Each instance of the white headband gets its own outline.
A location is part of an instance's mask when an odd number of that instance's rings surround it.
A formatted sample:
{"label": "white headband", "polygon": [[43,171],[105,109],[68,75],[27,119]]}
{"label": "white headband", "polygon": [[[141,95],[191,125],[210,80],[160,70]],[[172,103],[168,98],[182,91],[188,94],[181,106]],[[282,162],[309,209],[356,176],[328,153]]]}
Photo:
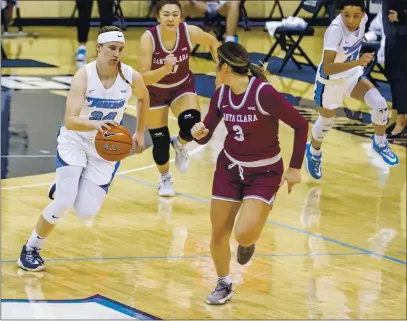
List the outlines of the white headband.
{"label": "white headband", "polygon": [[124,35],[122,32],[118,31],[108,31],[110,32],[106,32],[99,35],[97,39],[97,43],[102,44],[109,42],[114,42],[116,41],[125,43],[125,40]]}

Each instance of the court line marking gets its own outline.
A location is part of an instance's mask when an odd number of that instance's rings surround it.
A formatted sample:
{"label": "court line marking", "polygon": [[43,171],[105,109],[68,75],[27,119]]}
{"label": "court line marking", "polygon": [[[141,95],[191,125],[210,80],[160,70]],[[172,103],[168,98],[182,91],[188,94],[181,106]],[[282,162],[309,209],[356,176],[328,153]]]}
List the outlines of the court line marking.
{"label": "court line marking", "polygon": [[78,299],[52,299],[48,300],[26,299],[1,299],[0,301],[3,305],[3,303],[28,303],[35,304],[47,303],[62,304],[66,303],[69,304],[92,303],[97,303],[126,315],[133,317],[137,320],[163,320],[153,315],[143,311],[120,302],[99,294],[97,294],[86,298]]}
{"label": "court line marking", "polygon": [[[343,242],[332,238],[326,237],[322,235],[314,234],[310,232],[281,223],[271,220],[267,220],[267,223],[297,232],[318,238],[322,239],[329,242],[356,250],[357,250],[366,254],[371,255],[391,261],[405,265],[407,265],[407,262],[390,256],[380,254],[366,249]],[[188,194],[177,192],[174,194],[206,204],[210,204],[210,200],[208,200]],[[123,178],[134,181],[147,186],[156,187],[156,185],[146,181],[137,178],[131,177],[133,176],[122,175],[121,178]]]}
{"label": "court line marking", "polygon": [[[47,258],[46,261],[49,262],[74,261],[90,261],[125,260],[129,260],[152,259],[183,259],[206,258],[211,258],[211,255],[195,255],[173,256],[167,256],[141,256],[119,257],[95,257],[73,258]],[[337,253],[312,253],[314,254],[306,253],[280,254],[256,254],[252,257],[261,257],[265,258],[272,257],[302,257],[325,256],[348,256],[363,255],[367,255],[366,253],[358,252],[339,252]],[[17,261],[14,259],[12,260],[2,260],[1,263],[14,263]]]}
{"label": "court line marking", "polygon": [[[53,182],[49,181],[51,182],[39,183],[35,184],[19,185],[14,186],[2,187],[1,190],[13,190],[25,188],[32,188],[37,187],[48,186]],[[137,172],[157,167],[156,166],[155,162],[154,164],[146,165],[147,166],[138,167],[128,170],[122,171],[118,171],[116,175],[118,176],[130,173]],[[198,153],[204,149],[206,145],[200,145],[195,148],[189,151],[189,155],[191,156]],[[175,158],[169,160],[170,163],[173,163],[175,160]]]}

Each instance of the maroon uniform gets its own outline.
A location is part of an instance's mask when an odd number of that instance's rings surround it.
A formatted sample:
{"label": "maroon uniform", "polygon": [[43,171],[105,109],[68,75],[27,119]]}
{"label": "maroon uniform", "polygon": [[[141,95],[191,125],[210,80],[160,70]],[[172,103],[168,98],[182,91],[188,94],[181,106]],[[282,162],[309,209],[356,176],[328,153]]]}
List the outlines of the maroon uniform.
{"label": "maroon uniform", "polygon": [[217,90],[211,100],[209,111],[204,121],[205,127],[209,129],[209,134],[197,143],[202,144],[207,143],[211,137],[215,128],[223,117],[228,132],[224,144],[224,148],[219,155],[213,181],[212,198],[231,201],[241,201],[247,198],[261,199],[269,204],[273,201],[279,186],[284,169],[279,146],[278,135],[279,119],[295,129],[294,149],[290,163],[290,167],[300,169],[302,164],[305,151],[308,129],[308,123],[290,103],[269,84],[258,78],[251,77],[247,91],[240,95],[235,95],[228,86],[223,86]]}
{"label": "maroon uniform", "polygon": [[153,44],[153,50],[151,70],[160,69],[165,63],[165,57],[170,54],[173,54],[177,59],[177,64],[173,67],[172,71],[158,82],[147,87],[150,94],[150,109],[167,107],[178,98],[187,93],[196,94],[194,79],[193,75],[190,71],[189,66],[189,61],[192,45],[189,36],[187,25],[186,23],[180,23],[177,32],[176,44],[172,50],[167,50],[162,43],[160,33],[160,25],[157,25],[149,29],[147,32],[151,36]]}

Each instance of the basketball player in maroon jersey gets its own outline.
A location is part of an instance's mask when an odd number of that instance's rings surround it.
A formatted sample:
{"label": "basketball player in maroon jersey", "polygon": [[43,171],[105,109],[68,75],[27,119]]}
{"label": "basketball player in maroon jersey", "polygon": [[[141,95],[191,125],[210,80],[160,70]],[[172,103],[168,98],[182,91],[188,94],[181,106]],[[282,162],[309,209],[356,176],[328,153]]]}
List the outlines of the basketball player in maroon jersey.
{"label": "basketball player in maroon jersey", "polygon": [[[229,277],[230,253],[229,241],[237,212],[241,210],[235,226],[235,237],[238,243],[237,260],[242,265],[250,261],[255,249],[255,243],[260,235],[280,186],[287,180],[289,194],[294,185],[301,181],[301,168],[305,150],[308,130],[308,123],[290,103],[269,84],[260,67],[250,63],[246,49],[238,43],[228,42],[218,48],[218,64],[217,77],[222,86],[217,89],[210,102],[209,111],[203,122],[195,124],[191,131],[192,136],[200,144],[206,144],[223,117],[228,132],[224,144],[224,148],[219,154],[214,175],[210,215],[212,224],[211,252],[218,277],[217,287],[207,298],[207,304],[223,304],[232,298],[232,284]],[[284,173],[283,162],[281,157],[278,137],[279,119],[295,130],[293,153],[288,168]],[[249,70],[253,76],[248,76]]]}
{"label": "basketball player in maroon jersey", "polygon": [[[138,58],[140,65],[139,69],[142,74],[150,95],[150,106],[148,128],[152,138],[153,146],[153,157],[161,176],[158,192],[159,196],[173,196],[174,192],[169,168],[170,144],[174,147],[176,154],[175,163],[178,170],[184,174],[189,168],[187,144],[193,140],[190,131],[194,124],[201,121],[200,108],[195,88],[194,77],[189,68],[189,59],[193,44],[199,44],[210,47],[213,56],[216,63],[216,49],[219,45],[217,39],[196,26],[190,26],[180,21],[182,17],[181,7],[178,1],[170,0],[164,0],[157,4],[157,17],[159,24],[146,31],[142,36],[140,54]],[[168,126],[169,106],[178,119],[179,133],[178,137],[170,138]]]}

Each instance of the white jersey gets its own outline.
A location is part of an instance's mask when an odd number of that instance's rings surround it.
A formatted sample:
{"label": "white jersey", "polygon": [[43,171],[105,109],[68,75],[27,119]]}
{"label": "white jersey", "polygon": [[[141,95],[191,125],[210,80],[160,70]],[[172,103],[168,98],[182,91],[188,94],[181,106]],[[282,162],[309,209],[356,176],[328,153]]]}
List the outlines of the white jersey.
{"label": "white jersey", "polygon": [[[58,135],[57,153],[56,162],[56,168],[64,166],[78,166],[84,168],[81,176],[100,186],[106,190],[110,184],[118,167],[121,162],[110,162],[103,159],[99,156],[95,148],[94,140],[98,130],[84,132],[69,130],[64,126],[62,126]],[[87,84],[86,95],[84,105],[80,113],[81,118],[93,120],[114,120],[121,123],[129,99],[132,95],[132,87],[118,74],[114,84],[108,89],[104,88],[97,72],[96,65],[96,60],[84,66],[87,73]],[[131,84],[133,71],[131,67],[121,63],[121,68],[124,76]]]}
{"label": "white jersey", "polygon": [[[363,17],[358,30],[352,32],[347,29],[342,19],[342,15],[340,13],[331,23],[324,35],[324,45],[323,50],[330,50],[338,52],[334,61],[335,63],[344,63],[359,59],[359,53],[362,46],[366,28],[366,24],[368,20],[367,14]],[[363,74],[363,68],[361,65],[340,73],[328,76],[324,75],[322,67],[323,57],[318,69],[318,72],[321,77],[331,80],[343,78],[353,77],[357,75],[360,76]]]}
{"label": "white jersey", "polygon": [[[94,61],[84,66],[87,73],[87,85],[85,101],[79,117],[91,120],[114,120],[119,123],[121,123],[129,99],[132,95],[132,88],[118,73],[116,80],[112,86],[108,89],[104,87],[99,77],[96,66],[96,61]],[[122,73],[131,84],[132,80],[133,69],[129,66],[122,63],[121,64]],[[97,130],[89,132],[76,132],[87,137],[95,137]]]}

